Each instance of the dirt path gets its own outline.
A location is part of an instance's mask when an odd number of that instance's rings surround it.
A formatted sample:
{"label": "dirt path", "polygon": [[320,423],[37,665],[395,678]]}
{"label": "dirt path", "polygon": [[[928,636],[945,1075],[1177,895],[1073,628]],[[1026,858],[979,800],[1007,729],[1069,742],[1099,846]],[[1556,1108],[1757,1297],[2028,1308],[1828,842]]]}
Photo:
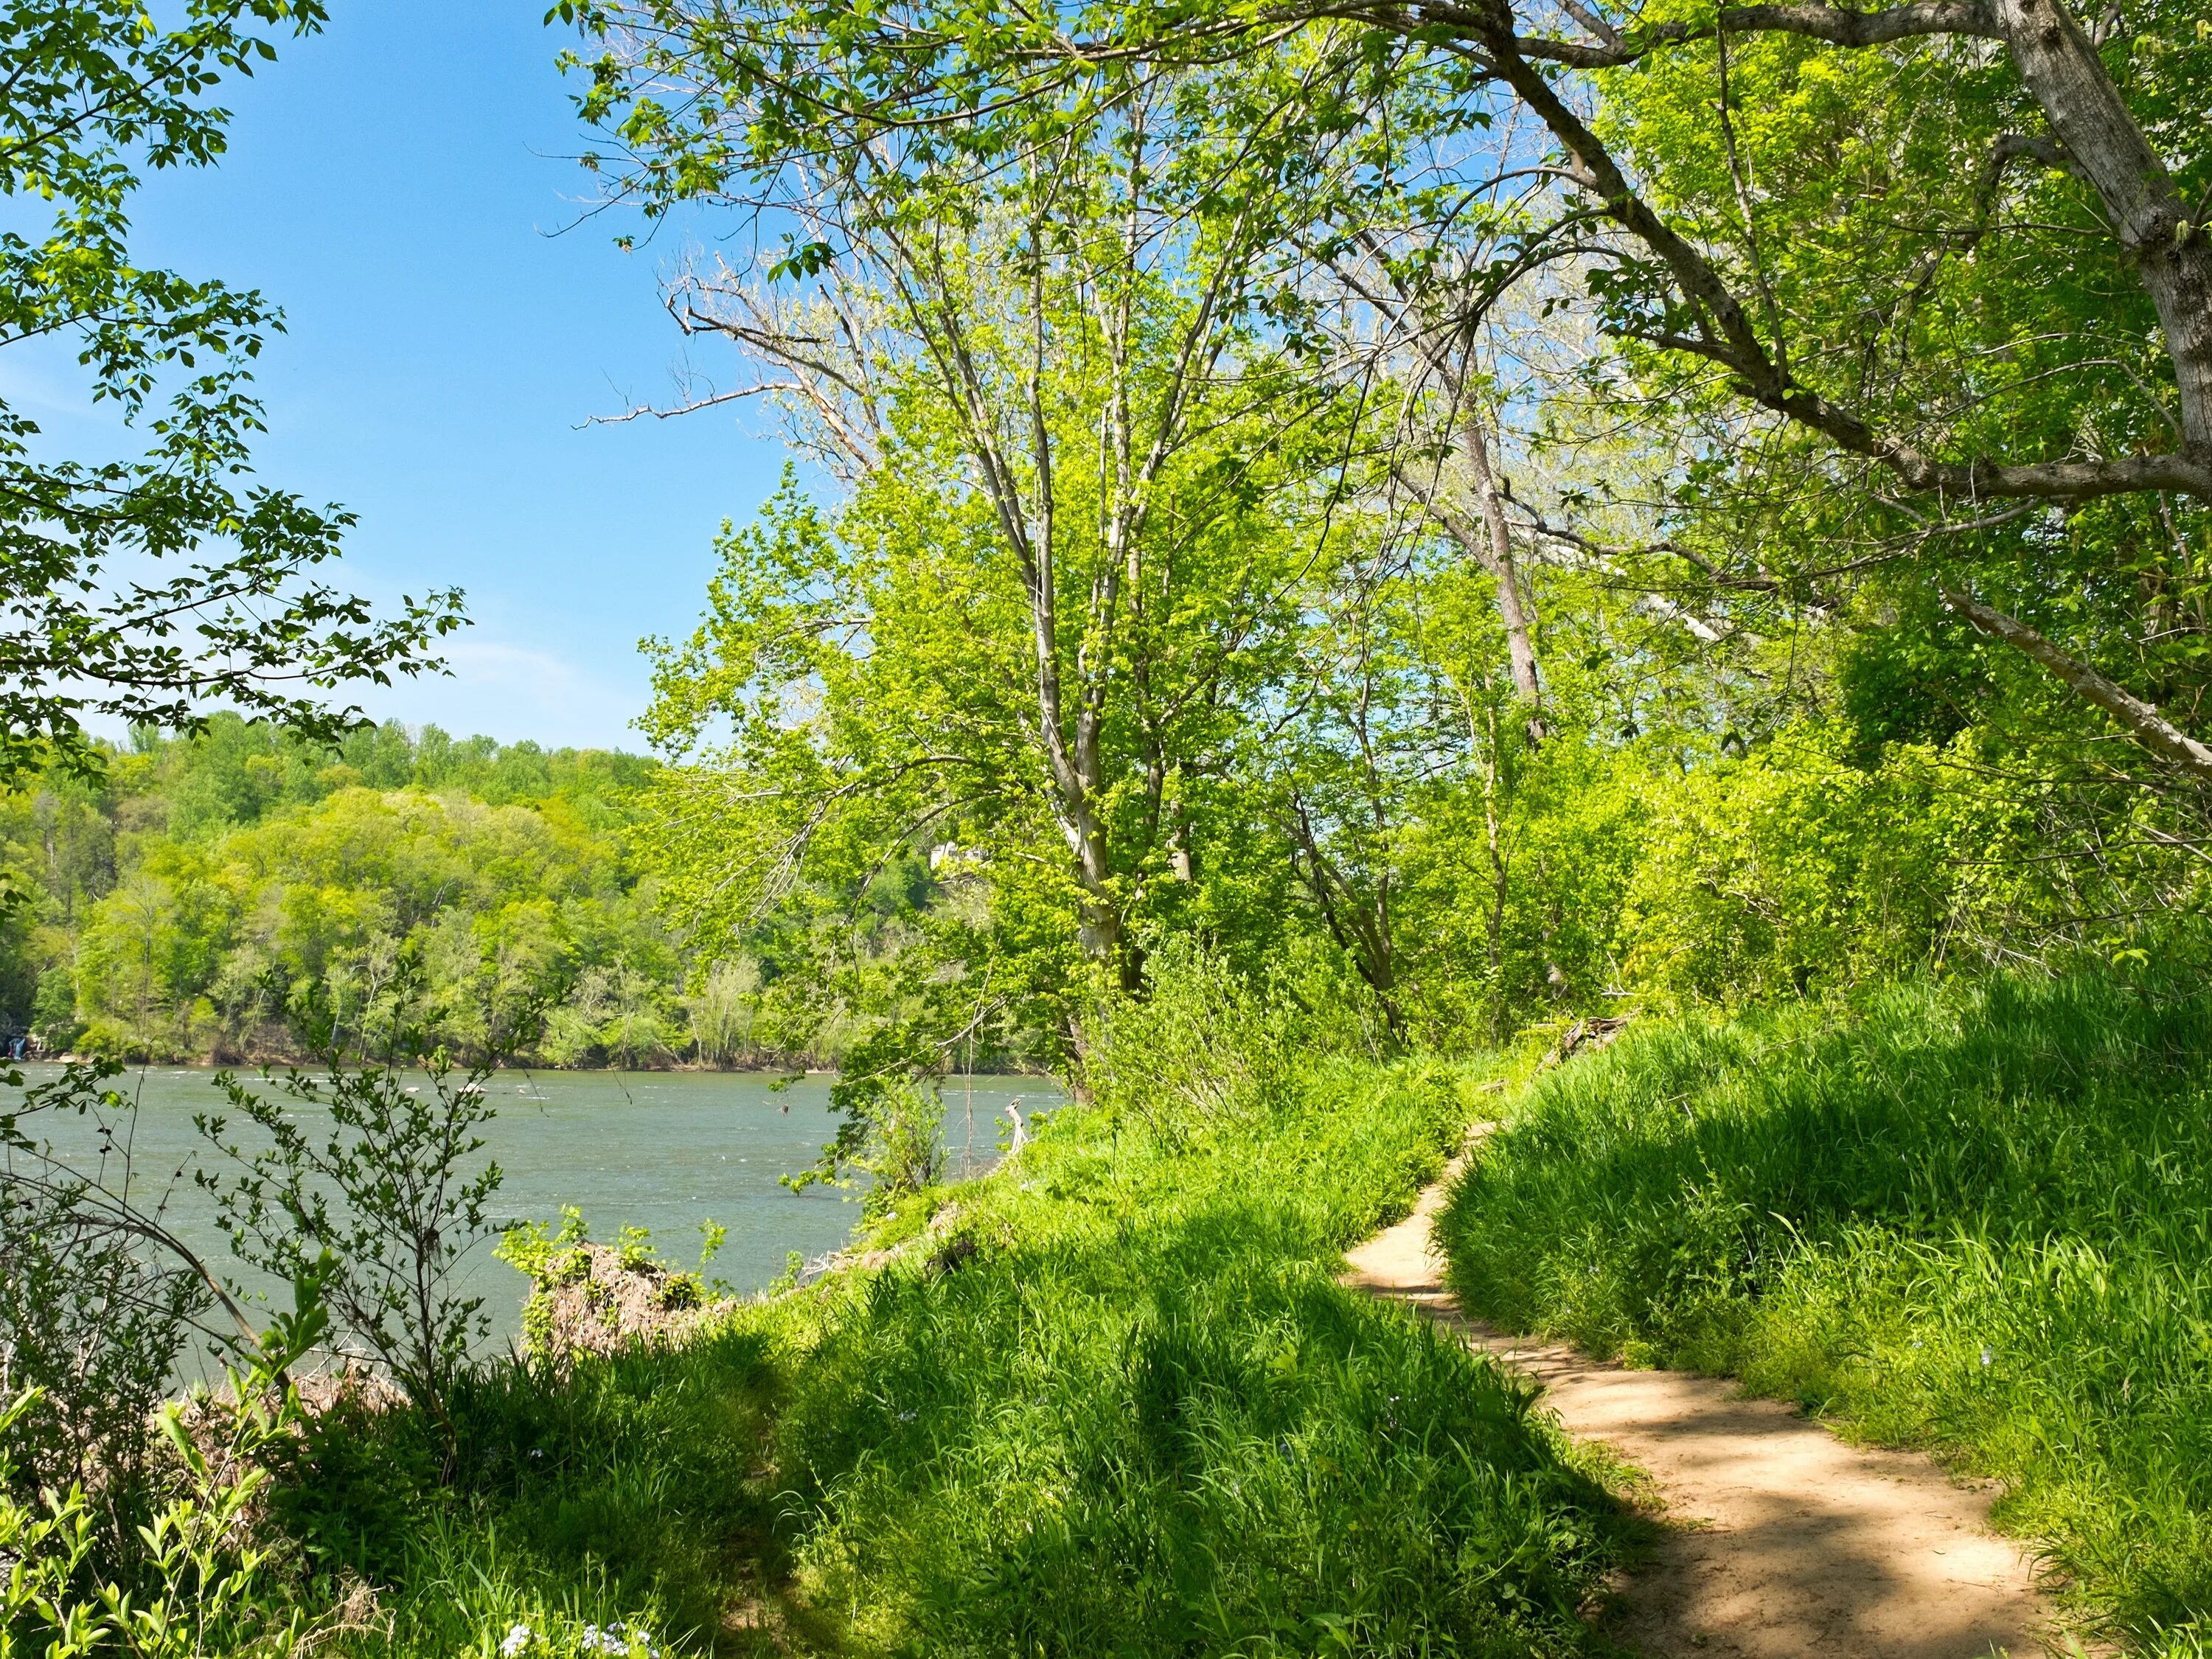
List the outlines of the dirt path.
{"label": "dirt path", "polygon": [[1991,1653],[2042,1654],[2049,1613],[2017,1547],[1987,1530],[1988,1497],[1959,1486],[1922,1456],[1851,1447],[1783,1404],[1737,1398],[1730,1383],[1676,1372],[1628,1370],[1590,1360],[1570,1348],[1505,1337],[1461,1316],[1441,1283],[1442,1263],[1430,1250],[1430,1218],[1442,1204],[1449,1176],[1425,1193],[1413,1215],[1350,1253],[1351,1282],[1410,1304],[1544,1385],[1547,1401],[1574,1437],[1600,1441],[1654,1479],[1665,1501],[1667,1523],[1655,1559],[1628,1584],[1616,1635],[1652,1656],[1741,1656],[1752,1659],[1977,1659]]}

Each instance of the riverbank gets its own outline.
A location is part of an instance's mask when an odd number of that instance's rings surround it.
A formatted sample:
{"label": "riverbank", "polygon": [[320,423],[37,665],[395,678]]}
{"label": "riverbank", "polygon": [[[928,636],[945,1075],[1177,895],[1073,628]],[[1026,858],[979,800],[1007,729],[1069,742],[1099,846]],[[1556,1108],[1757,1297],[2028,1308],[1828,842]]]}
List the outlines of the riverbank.
{"label": "riverbank", "polygon": [[353,1651],[397,1654],[585,1653],[613,1626],[659,1648],[760,1653],[1293,1651],[1573,1653],[1595,1645],[1578,1611],[1626,1547],[1622,1514],[1513,1384],[1461,1348],[1336,1283],[1343,1248],[1407,1208],[1472,1115],[1468,1078],[1452,1070],[1321,1064],[1267,1121],[1227,1122],[1170,1146],[1085,1109],[1069,1109],[993,1176],[902,1205],[863,1261],[812,1285],[738,1306],[679,1346],[482,1369],[456,1398],[453,1480],[441,1483],[429,1427],[404,1412],[328,1419],[313,1431],[274,1501],[326,1598],[353,1581],[380,1584],[373,1632],[343,1638]]}

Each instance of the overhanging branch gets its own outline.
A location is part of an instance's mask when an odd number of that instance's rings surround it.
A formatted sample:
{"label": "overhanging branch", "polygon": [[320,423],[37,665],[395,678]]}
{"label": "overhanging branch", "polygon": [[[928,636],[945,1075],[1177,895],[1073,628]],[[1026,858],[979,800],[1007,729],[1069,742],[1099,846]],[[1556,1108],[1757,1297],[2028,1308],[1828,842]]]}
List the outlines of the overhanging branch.
{"label": "overhanging branch", "polygon": [[2028,625],[1952,589],[1941,590],[1945,602],[1984,632],[2014,647],[2044,668],[2075,692],[2115,719],[2148,748],[2202,782],[2212,783],[2212,749],[2184,732],[2154,708],[2066,653]]}

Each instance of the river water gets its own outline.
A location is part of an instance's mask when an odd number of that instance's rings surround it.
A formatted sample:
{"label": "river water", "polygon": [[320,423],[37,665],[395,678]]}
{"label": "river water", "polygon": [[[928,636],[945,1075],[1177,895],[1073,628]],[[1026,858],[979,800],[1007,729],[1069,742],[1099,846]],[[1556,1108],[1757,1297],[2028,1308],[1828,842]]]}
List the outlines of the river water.
{"label": "river water", "polygon": [[[611,1241],[623,1225],[648,1228],[661,1255],[681,1267],[697,1264],[704,1221],[727,1230],[708,1273],[740,1292],[762,1287],[784,1272],[790,1251],[812,1258],[846,1243],[859,1217],[858,1192],[816,1186],[794,1194],[777,1180],[809,1165],[836,1126],[828,1107],[830,1078],[811,1075],[775,1091],[769,1074],[726,1073],[508,1072],[495,1074],[485,1086],[497,1115],[479,1131],[505,1177],[489,1207],[502,1226],[524,1220],[556,1223],[564,1205],[580,1209],[592,1238]],[[143,1204],[167,1191],[168,1224],[212,1266],[258,1293],[268,1288],[234,1263],[207,1194],[193,1185],[191,1171],[226,1168],[193,1126],[194,1115],[228,1110],[208,1071],[155,1067],[125,1073],[111,1086],[137,1102],[130,1147],[131,1190]],[[1006,1104],[1049,1111],[1063,1097],[1049,1078],[953,1077],[944,1088],[944,1138],[952,1177],[988,1168],[1007,1135]],[[517,1329],[525,1286],[520,1276],[491,1256],[489,1241],[472,1250],[460,1271],[470,1292],[485,1296],[498,1347]],[[89,1125],[70,1119],[24,1123],[34,1135],[89,1148]],[[23,1065],[27,1085],[57,1076],[58,1066]]]}

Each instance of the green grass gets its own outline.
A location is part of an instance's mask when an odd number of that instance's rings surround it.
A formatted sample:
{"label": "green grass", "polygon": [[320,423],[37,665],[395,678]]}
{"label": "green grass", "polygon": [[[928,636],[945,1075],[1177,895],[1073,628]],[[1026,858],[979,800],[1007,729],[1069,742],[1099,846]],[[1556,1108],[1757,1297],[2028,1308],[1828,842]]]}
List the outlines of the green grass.
{"label": "green grass", "polygon": [[2005,1484],[2000,1522],[2039,1541],[2085,1609],[2144,1647],[2194,1655],[2212,1643],[2212,998],[2081,976],[1894,989],[1849,1016],[1816,1008],[1636,1030],[1608,1050],[1539,1076],[1455,1193],[1441,1224],[1453,1284],[1475,1310],[1516,1328],[1568,1337],[1594,1352],[1739,1376],[1756,1391],[1802,1401],[1878,1440],[1929,1446]]}
{"label": "green grass", "polygon": [[[1338,1285],[1341,1249],[1404,1211],[1469,1116],[1449,1074],[1341,1067],[1316,1072],[1294,1106],[1171,1152],[1071,1109],[1004,1175],[949,1193],[959,1218],[902,1261],[752,1306],[684,1350],[581,1365],[565,1378],[504,1366],[474,1379],[457,1408],[462,1455],[447,1490],[423,1429],[400,1414],[328,1424],[286,1479],[279,1511],[331,1584],[349,1571],[383,1584],[391,1638],[353,1637],[357,1650],[489,1655],[512,1623],[528,1624],[554,1652],[583,1651],[583,1627],[617,1619],[680,1650],[960,1655],[1572,1654],[1597,1644],[1578,1612],[1622,1549],[1623,1516],[1515,1384],[1419,1321]],[[956,1236],[976,1247],[955,1263],[935,1242]]]}

